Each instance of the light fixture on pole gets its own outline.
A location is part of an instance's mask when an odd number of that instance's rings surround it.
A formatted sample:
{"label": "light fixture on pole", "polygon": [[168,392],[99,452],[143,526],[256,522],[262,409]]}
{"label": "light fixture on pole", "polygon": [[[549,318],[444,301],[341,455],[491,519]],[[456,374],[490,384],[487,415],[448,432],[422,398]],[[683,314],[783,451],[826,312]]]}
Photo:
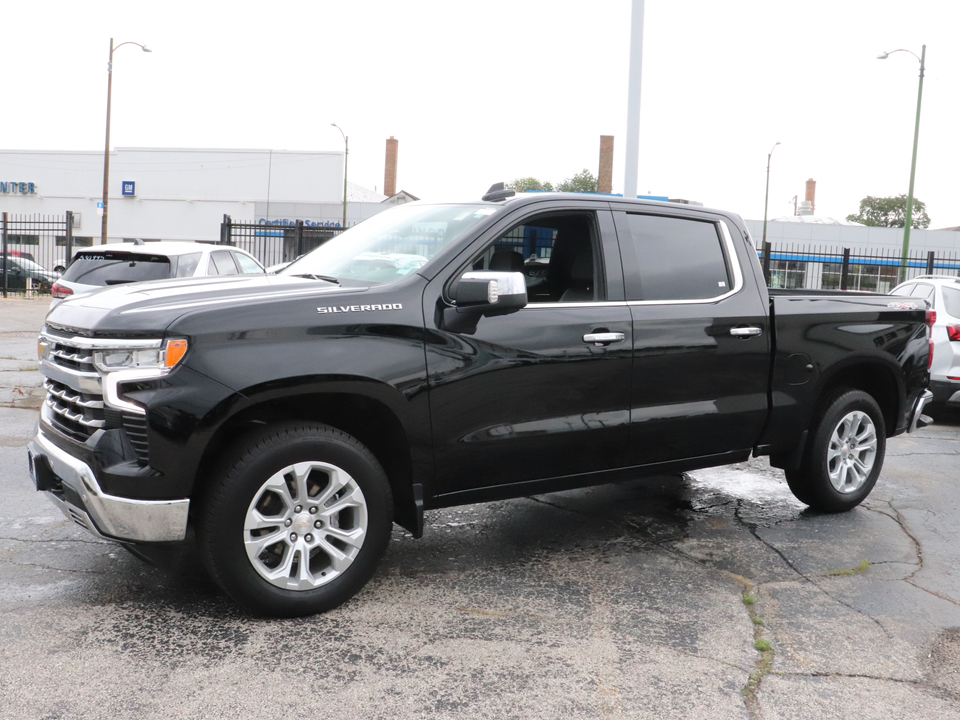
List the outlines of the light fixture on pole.
{"label": "light fixture on pole", "polygon": [[921,55],[919,57],[913,52],[904,48],[882,53],[876,57],[882,61],[897,52],[906,52],[912,55],[919,61],[920,65],[917,102],[914,135],[912,153],[911,168],[905,217],[904,237],[902,250],[901,281],[905,281],[908,257],[914,199],[914,189],[921,107],[923,84],[925,69],[925,45],[923,45]]}
{"label": "light fixture on pole", "polygon": [[125,45],[136,45],[144,52],[153,52],[144,45],[130,41],[115,46],[111,37],[108,64],[108,75],[105,142],[102,202],[101,244],[106,244],[108,235],[108,220],[109,160],[111,105],[112,81],[112,67],[114,51]]}
{"label": "light fixture on pole", "polygon": [[769,186],[771,160],[772,154],[776,146],[781,144],[778,140],[768,154],[768,158],[766,174],[765,205],[764,213],[763,232],[762,242],[764,249],[766,246],[766,237],[768,208]]}
{"label": "light fixture on pole", "polygon": [[331,126],[335,127],[340,131],[345,143],[344,168],[344,179],[343,202],[343,217],[342,226],[345,231],[347,224],[347,180],[348,148],[348,138],[340,127],[335,123],[331,123]]}

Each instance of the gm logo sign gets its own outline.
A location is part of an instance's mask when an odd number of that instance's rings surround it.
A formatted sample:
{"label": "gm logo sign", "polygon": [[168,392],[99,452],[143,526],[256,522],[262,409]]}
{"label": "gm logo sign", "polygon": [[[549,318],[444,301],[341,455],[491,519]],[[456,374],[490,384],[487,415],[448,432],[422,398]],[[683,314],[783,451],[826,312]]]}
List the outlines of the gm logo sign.
{"label": "gm logo sign", "polygon": [[135,181],[122,181],[122,196],[128,196],[132,197],[136,196]]}

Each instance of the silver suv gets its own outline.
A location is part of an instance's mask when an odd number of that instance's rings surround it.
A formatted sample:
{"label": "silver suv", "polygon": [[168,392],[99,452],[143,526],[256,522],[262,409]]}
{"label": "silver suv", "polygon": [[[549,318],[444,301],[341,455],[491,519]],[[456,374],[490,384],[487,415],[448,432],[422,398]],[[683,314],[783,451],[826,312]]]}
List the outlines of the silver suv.
{"label": "silver suv", "polygon": [[932,337],[934,349],[931,371],[931,390],[934,396],[934,405],[960,410],[960,277],[936,275],[921,275],[894,288],[890,294],[926,300],[936,314]]}

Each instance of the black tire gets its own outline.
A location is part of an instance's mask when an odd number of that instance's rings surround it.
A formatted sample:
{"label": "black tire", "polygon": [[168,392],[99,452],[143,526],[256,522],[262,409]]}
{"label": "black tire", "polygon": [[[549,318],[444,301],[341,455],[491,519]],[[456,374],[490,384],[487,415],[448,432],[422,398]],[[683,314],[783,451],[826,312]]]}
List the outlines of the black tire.
{"label": "black tire", "polygon": [[224,458],[223,471],[216,477],[202,499],[198,529],[198,548],[202,561],[215,582],[238,603],[258,614],[282,617],[311,615],[335,608],[356,594],[373,575],[389,541],[392,522],[392,495],[386,475],[374,455],[355,438],[329,426],[306,422],[273,425],[242,439]]}
{"label": "black tire", "polygon": [[871,492],[881,471],[884,459],[886,433],[883,415],[875,400],[866,392],[842,388],[829,393],[818,405],[811,430],[810,439],[799,470],[786,472],[787,482],[795,497],[815,510],[830,513],[845,512],[859,505]]}

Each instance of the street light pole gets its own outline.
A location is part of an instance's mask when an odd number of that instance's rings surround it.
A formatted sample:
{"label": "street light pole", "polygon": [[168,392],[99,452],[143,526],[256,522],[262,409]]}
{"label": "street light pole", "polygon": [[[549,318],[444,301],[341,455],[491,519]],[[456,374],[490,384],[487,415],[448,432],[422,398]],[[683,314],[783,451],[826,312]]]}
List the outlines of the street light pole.
{"label": "street light pole", "polygon": [[882,60],[897,52],[907,52],[917,58],[920,64],[917,103],[909,185],[908,192],[902,253],[901,276],[901,282],[906,281],[906,272],[908,260],[909,245],[913,214],[915,175],[919,133],[923,83],[925,71],[925,45],[923,44],[920,58],[910,50],[900,49],[883,53],[876,58]]}
{"label": "street light pole", "polygon": [[762,241],[764,249],[766,246],[766,238],[767,222],[768,208],[769,186],[771,160],[772,154],[776,146],[782,143],[777,141],[768,154],[768,158],[766,174],[765,206],[764,212],[763,233]]}
{"label": "street light pole", "polygon": [[107,244],[108,228],[109,175],[111,106],[112,84],[112,74],[113,54],[115,50],[127,44],[137,45],[144,52],[153,52],[144,45],[133,42],[125,42],[115,47],[111,37],[108,61],[108,79],[106,113],[106,123],[103,178],[102,203],[101,244]]}
{"label": "street light pole", "polygon": [[347,175],[348,155],[349,151],[348,146],[348,138],[340,127],[335,123],[331,123],[331,126],[335,127],[340,131],[345,143],[344,170],[343,210],[343,215],[342,226],[345,231],[347,224]]}

